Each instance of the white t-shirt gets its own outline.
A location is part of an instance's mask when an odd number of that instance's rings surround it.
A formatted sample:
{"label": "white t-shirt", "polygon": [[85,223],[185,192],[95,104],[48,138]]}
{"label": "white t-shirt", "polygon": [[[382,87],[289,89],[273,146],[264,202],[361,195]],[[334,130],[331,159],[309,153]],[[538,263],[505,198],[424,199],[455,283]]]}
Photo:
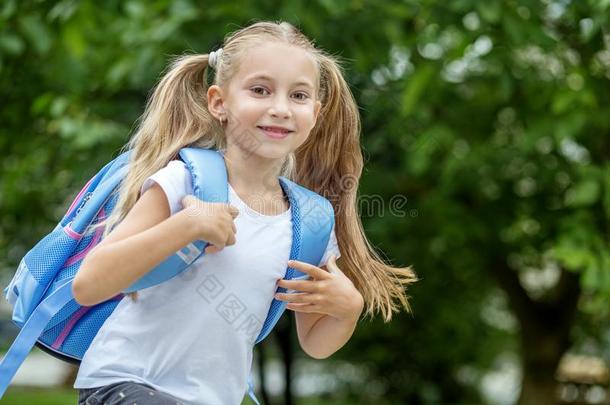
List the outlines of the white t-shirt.
{"label": "white t-shirt", "polygon": [[[234,221],[237,229],[236,242],[217,253],[204,255],[178,276],[158,285],[140,290],[136,303],[129,296],[122,299],[96,335],[83,358],[73,388],[92,388],[122,381],[134,381],[144,383],[169,394],[188,404],[240,404],[247,390],[247,380],[251,366],[253,344],[261,329],[276,289],[276,281],[284,277],[292,241],[292,222],[290,209],[278,215],[262,215],[245,204],[229,185],[229,203],[237,207],[240,213]],[[142,193],[155,182],[162,187],[167,197],[172,215],[182,209],[181,200],[186,194],[193,194],[190,174],[182,161],[174,160],[146,180],[142,187]],[[326,251],[319,265],[324,265],[332,253],[340,256],[333,227]]]}

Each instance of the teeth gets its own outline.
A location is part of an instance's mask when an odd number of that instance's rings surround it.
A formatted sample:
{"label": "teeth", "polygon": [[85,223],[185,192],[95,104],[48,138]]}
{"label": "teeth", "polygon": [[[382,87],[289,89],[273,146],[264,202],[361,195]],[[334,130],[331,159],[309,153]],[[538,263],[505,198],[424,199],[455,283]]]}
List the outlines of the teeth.
{"label": "teeth", "polygon": [[284,133],[289,132],[286,130],[279,129],[267,127],[261,127],[265,130],[266,130],[274,132]]}

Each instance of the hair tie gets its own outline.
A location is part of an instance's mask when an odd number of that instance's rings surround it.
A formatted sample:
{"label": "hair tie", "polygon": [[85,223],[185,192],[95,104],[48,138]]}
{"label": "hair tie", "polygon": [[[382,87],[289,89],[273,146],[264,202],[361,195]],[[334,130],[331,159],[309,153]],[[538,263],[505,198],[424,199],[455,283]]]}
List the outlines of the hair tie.
{"label": "hair tie", "polygon": [[224,49],[220,48],[218,50],[210,52],[209,55],[208,63],[212,68],[216,69],[217,67],[218,62],[222,54],[223,50]]}

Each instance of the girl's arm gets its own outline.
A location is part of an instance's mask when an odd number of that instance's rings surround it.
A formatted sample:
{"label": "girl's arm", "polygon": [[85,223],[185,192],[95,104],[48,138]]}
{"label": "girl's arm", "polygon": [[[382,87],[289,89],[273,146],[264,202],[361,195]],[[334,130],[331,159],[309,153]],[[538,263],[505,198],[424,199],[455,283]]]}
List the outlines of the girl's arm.
{"label": "girl's arm", "polygon": [[73,296],[80,305],[91,306],[109,299],[122,291],[172,254],[184,247],[197,238],[197,224],[189,214],[189,210],[182,210],[170,217],[169,204],[161,187],[156,183],[145,191],[122,221],[85,257],[73,281]]}
{"label": "girl's arm", "polygon": [[321,314],[296,312],[297,331],[300,345],[304,352],[316,359],[323,359],[330,356],[346,344],[351,337],[356,327],[360,315],[360,311],[354,312],[355,316],[352,318],[339,319],[328,315]]}

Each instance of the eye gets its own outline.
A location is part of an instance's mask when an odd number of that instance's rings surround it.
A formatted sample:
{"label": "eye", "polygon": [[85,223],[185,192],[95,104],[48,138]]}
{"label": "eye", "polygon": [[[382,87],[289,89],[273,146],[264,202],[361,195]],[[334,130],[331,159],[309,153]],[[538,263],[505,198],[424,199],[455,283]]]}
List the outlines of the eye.
{"label": "eye", "polygon": [[267,91],[264,87],[258,86],[256,86],[251,88],[251,92],[252,91],[256,94],[263,95],[265,94],[258,91],[261,90],[264,92]]}
{"label": "eye", "polygon": [[297,95],[301,95],[303,97],[297,98],[302,101],[303,100],[307,99],[308,98],[308,94],[303,92],[294,93]]}

